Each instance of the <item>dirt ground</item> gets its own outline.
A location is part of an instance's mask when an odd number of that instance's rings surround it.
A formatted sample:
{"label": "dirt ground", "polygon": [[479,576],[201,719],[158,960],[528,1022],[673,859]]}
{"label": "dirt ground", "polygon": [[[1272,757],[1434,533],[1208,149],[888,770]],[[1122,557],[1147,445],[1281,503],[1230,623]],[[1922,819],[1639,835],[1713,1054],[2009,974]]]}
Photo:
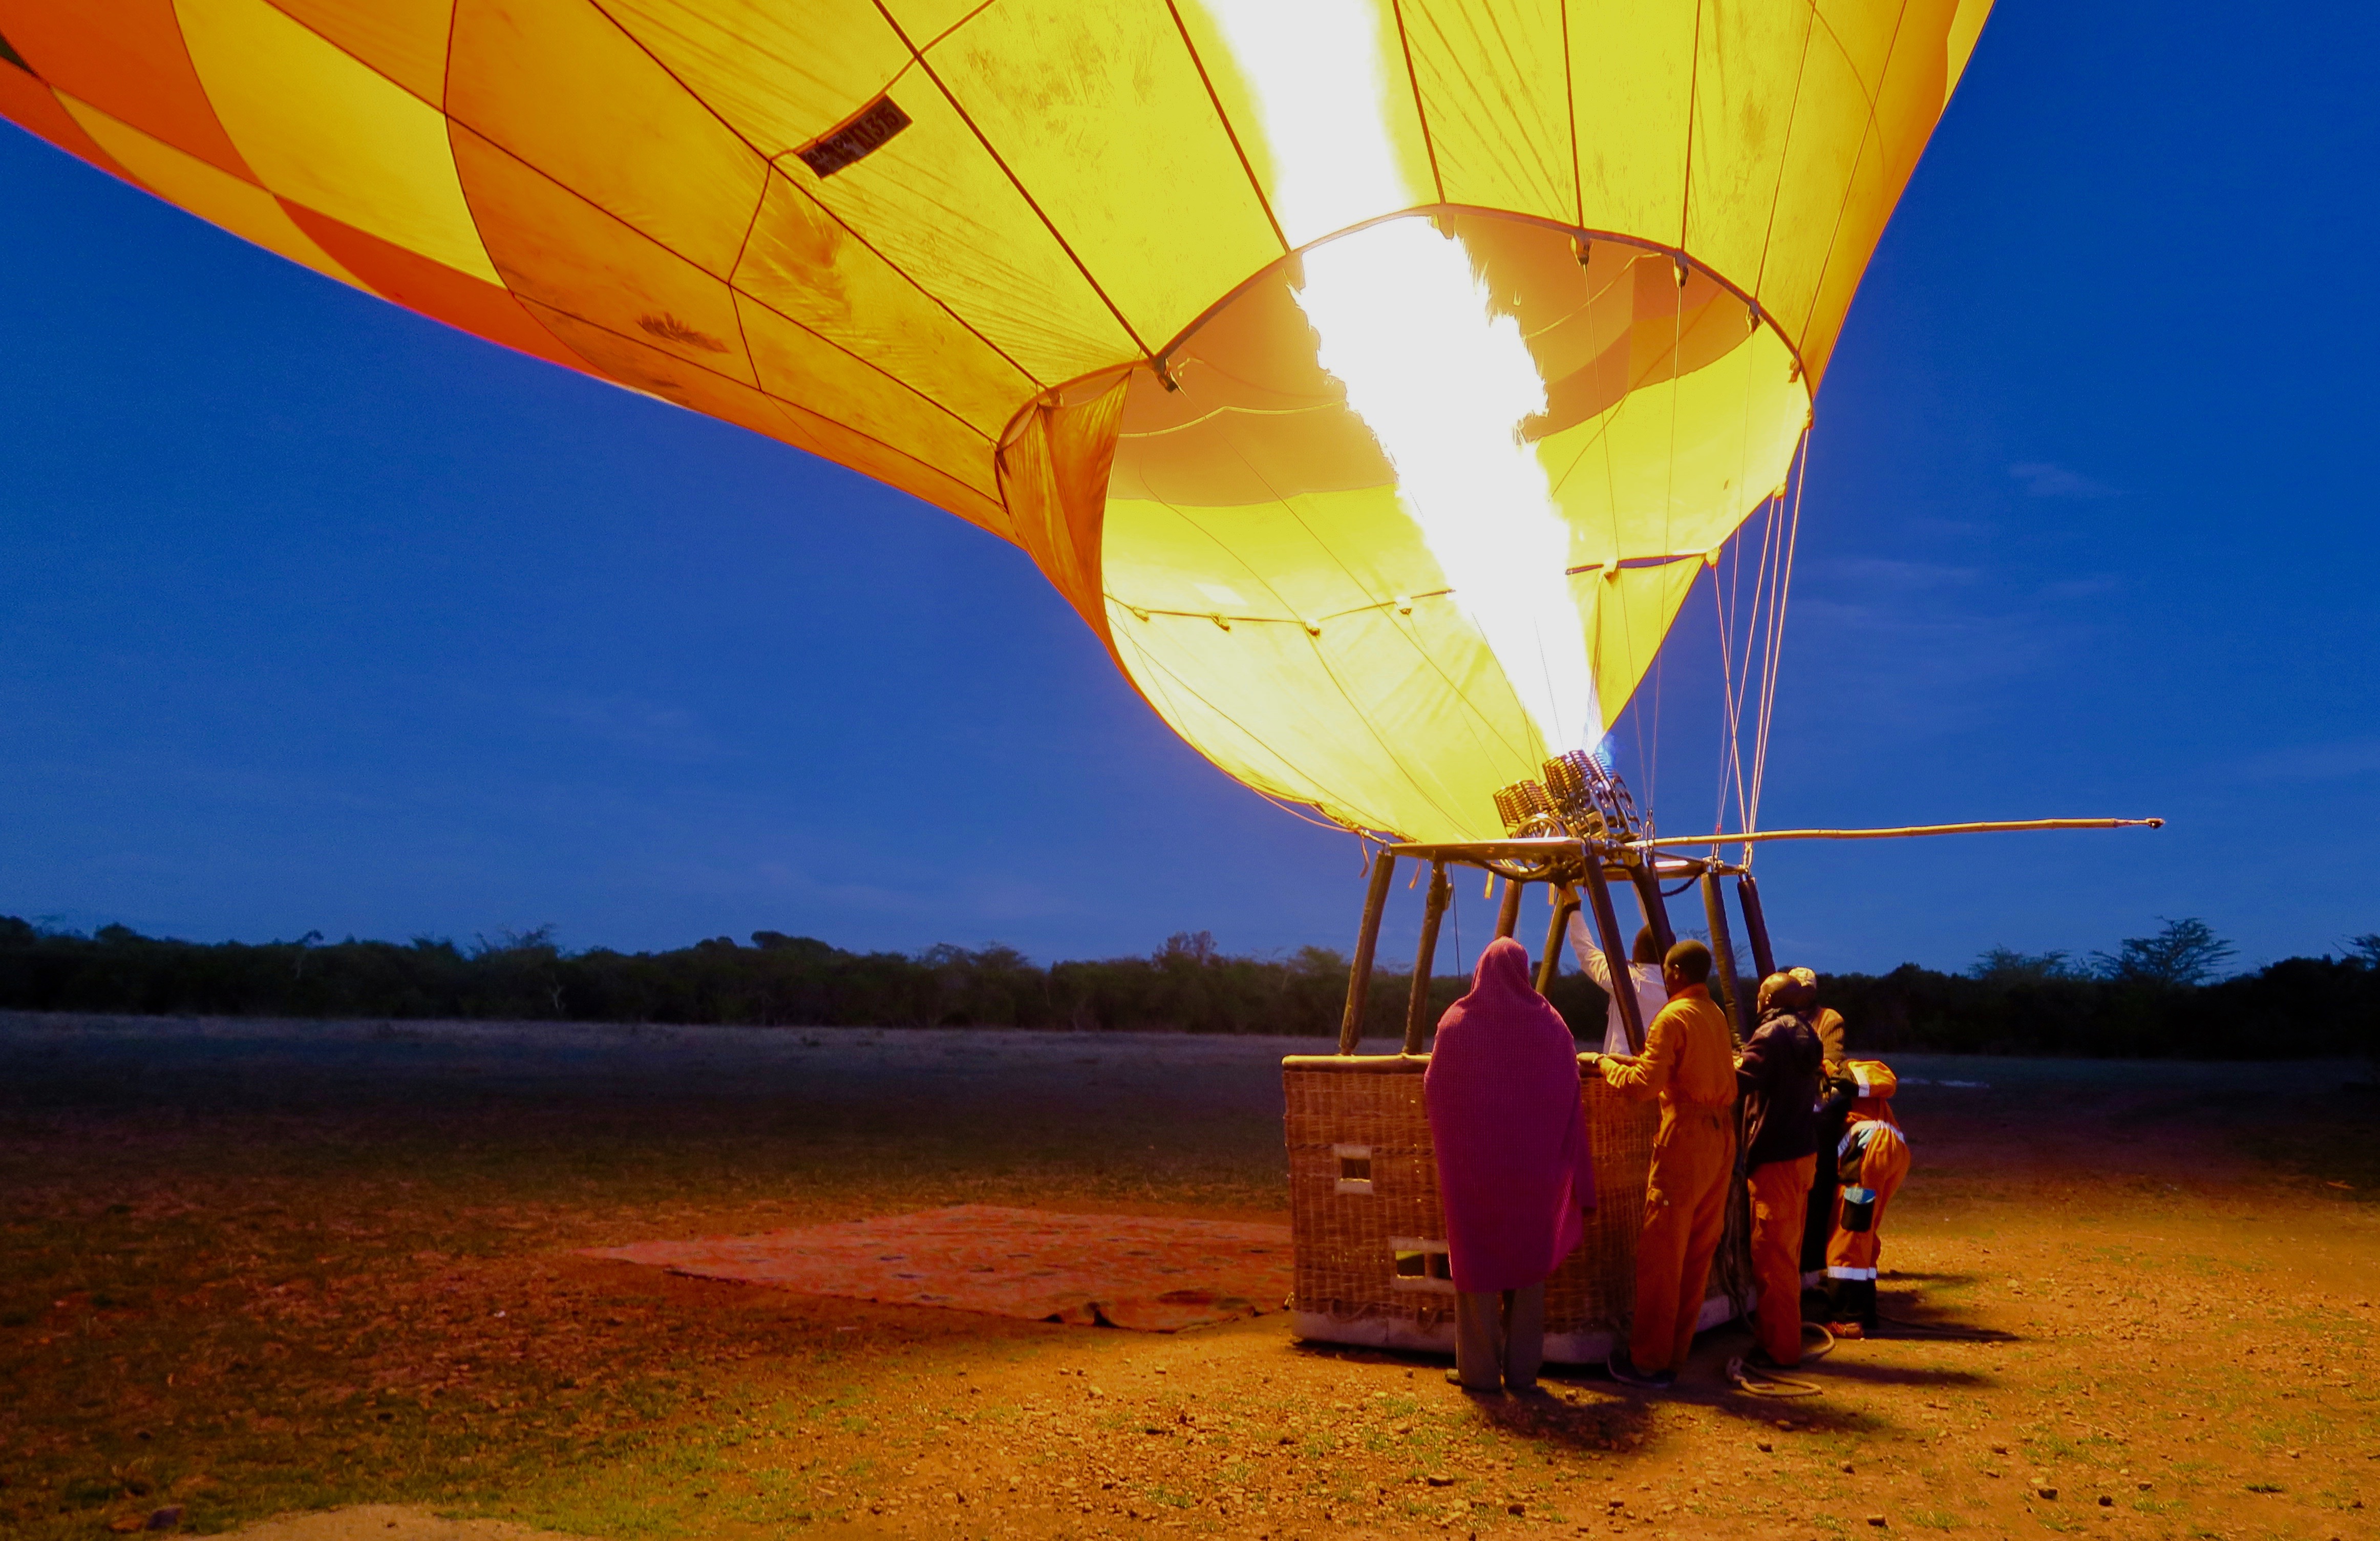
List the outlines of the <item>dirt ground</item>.
{"label": "dirt ground", "polygon": [[573,1257],[576,1247],[845,1219],[954,1202],[1284,1219],[1277,1061],[1291,1040],[1010,1034],[0,1019],[0,1533],[45,1539],[159,1524],[217,1532],[280,1515],[256,1541],[524,1541],[533,1529],[589,1536],[1055,1537],[1161,1532],[1256,1537],[1566,1534],[1818,1541],[1880,1531],[2153,1537],[2369,1537],[2380,1501],[2380,1101],[2366,1068],[1897,1058],[1916,1170],[1888,1221],[1883,1309],[1917,1328],[1842,1347],[1810,1371],[1822,1395],[1781,1403],[1730,1393],[1720,1365],[1748,1341],[1739,1327],[1706,1335],[1676,1393],[1647,1399],[1586,1372],[1556,1372],[1544,1398],[1474,1401],[1443,1383],[1441,1363],[1295,1344],[1281,1315],[1167,1338],[820,1299]]}

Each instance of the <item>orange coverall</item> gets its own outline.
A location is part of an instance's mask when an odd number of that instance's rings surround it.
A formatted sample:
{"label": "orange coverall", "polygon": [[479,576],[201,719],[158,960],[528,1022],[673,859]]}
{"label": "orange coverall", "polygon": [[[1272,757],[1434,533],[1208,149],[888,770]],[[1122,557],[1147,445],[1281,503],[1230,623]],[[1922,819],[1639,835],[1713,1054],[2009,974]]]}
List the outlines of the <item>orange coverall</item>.
{"label": "orange coverall", "polygon": [[1843,1190],[1864,1189],[1874,1193],[1872,1212],[1864,1230],[1846,1230],[1843,1221],[1844,1192],[1837,1193],[1827,1254],[1828,1281],[1834,1320],[1875,1326],[1875,1292],[1881,1250],[1880,1230],[1887,1206],[1910,1168],[1910,1150],[1888,1103],[1897,1083],[1888,1068],[1874,1062],[1852,1062],[1852,1070],[1864,1092],[1849,1108],[1847,1130],[1835,1154]]}
{"label": "orange coverall", "polygon": [[1605,1083],[1633,1100],[1660,1099],[1661,1118],[1654,1146],[1637,1256],[1630,1358],[1638,1371],[1648,1374],[1676,1368],[1687,1356],[1706,1293],[1709,1270],[1723,1230],[1725,1199],[1733,1167],[1735,1078],[1732,1037],[1726,1017],[1703,985],[1692,985],[1671,999],[1648,1027],[1645,1051],[1633,1062],[1602,1061]]}
{"label": "orange coverall", "polygon": [[1802,1271],[1799,1266],[1805,1229],[1803,1217],[1818,1159],[1814,1154],[1791,1160],[1766,1161],[1751,1170],[1748,1179],[1752,1221],[1753,1266],[1760,1292],[1755,1317],[1755,1335],[1761,1347],[1778,1365],[1791,1366],[1799,1363],[1802,1351]]}

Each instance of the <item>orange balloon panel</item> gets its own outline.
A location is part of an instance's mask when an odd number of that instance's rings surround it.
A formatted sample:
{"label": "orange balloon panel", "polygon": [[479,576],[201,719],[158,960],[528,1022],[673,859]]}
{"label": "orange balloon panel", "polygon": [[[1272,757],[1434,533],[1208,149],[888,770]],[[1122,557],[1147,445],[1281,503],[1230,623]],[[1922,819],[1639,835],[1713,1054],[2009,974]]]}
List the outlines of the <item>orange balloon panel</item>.
{"label": "orange balloon panel", "polygon": [[1488,794],[1549,752],[1595,743],[1629,698],[1700,566],[1783,479],[1861,273],[1978,36],[1987,0],[0,0],[0,115],[302,265],[502,344],[730,420],[902,488],[1024,547],[1168,722],[1234,776],[1356,826],[1428,839],[1499,833]]}

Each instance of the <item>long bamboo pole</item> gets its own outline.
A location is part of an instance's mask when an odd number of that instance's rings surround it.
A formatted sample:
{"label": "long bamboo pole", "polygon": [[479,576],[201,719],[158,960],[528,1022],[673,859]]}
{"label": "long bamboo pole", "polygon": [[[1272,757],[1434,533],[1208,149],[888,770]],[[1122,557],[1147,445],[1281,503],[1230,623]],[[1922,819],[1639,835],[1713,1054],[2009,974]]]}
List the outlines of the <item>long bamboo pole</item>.
{"label": "long bamboo pole", "polygon": [[1597,928],[1612,982],[1611,998],[1618,1008],[1632,1054],[1644,1051],[1645,1028],[1628,967],[1628,953],[1625,950],[1605,876],[1599,864],[1590,863],[1584,873],[1587,901]]}
{"label": "long bamboo pole", "polygon": [[1663,958],[1678,940],[1658,879],[1646,865],[1630,868],[1630,875],[1647,925],[1653,929],[1657,945]]}
{"label": "long bamboo pole", "polygon": [[1777,966],[1755,880],[1751,873],[1745,871],[1737,878],[1738,896],[1755,967],[1753,984],[1756,1007],[1758,987],[1776,971]]}
{"label": "long bamboo pole", "polygon": [[1553,891],[1553,912],[1549,923],[1546,946],[1538,964],[1536,988],[1541,995],[1548,989],[1559,972],[1560,951],[1566,934],[1568,918],[1577,906],[1575,901],[1558,889]]}
{"label": "long bamboo pole", "polygon": [[1428,1025],[1427,1012],[1436,950],[1442,921],[1451,899],[1451,888],[1444,863],[1433,863],[1431,880],[1427,892],[1424,922],[1413,969],[1402,1047],[1404,1055],[1419,1055]]}
{"label": "long bamboo pole", "polygon": [[1716,835],[1664,837],[1628,843],[1634,849],[1661,849],[1790,840],[1839,840],[1903,838],[1967,833],[2108,829],[2134,827],[2161,828],[2165,822],[2161,818],[2141,819],[2103,819],[1991,821],[1925,826],[1843,830],[1795,830],[1740,832]]}
{"label": "long bamboo pole", "polygon": [[1376,851],[1354,958],[1352,965],[1338,1050],[1341,1055],[1354,1055],[1360,1039],[1381,919],[1396,859],[1387,850]]}
{"label": "long bamboo pole", "polygon": [[1736,971],[1733,948],[1729,931],[1724,896],[1718,877],[1706,872],[1698,880],[1704,900],[1716,976],[1723,984],[1721,998],[1739,1043],[1749,1037],[1754,1027],[1749,1015],[1749,1003],[1742,999],[1742,983]]}

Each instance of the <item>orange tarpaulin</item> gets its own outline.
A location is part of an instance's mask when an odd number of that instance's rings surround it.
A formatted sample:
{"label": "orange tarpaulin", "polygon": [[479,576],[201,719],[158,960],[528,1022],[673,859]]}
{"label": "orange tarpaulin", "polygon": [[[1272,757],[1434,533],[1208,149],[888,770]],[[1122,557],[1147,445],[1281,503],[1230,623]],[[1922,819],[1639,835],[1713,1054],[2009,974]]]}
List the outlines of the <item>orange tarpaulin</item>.
{"label": "orange tarpaulin", "polygon": [[584,1251],[585,1256],[657,1266],[692,1277],[776,1285],[808,1293],[971,1311],[1029,1319],[1168,1332],[1278,1310],[1293,1285],[1289,1226],[1112,1215],[1081,1215],[983,1206],[960,1206],[926,1212],[735,1237],[656,1242]]}

